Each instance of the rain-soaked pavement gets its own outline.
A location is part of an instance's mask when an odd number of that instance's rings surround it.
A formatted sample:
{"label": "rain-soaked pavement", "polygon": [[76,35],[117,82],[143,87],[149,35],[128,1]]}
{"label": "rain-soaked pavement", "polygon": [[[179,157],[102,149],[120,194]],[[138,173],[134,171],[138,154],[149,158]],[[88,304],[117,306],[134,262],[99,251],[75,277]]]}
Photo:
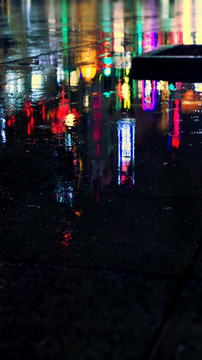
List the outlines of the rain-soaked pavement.
{"label": "rain-soaked pavement", "polygon": [[202,333],[201,202],[201,147],[202,83],[140,79],[134,80],[131,75],[131,61],[133,57],[165,45],[176,44],[202,44],[202,0],[163,0],[159,1],[65,0],[0,0],[0,146],[0,238],[0,295],[1,325],[0,356],[2,360],[26,359],[115,360],[198,360],[202,358],[201,337]]}

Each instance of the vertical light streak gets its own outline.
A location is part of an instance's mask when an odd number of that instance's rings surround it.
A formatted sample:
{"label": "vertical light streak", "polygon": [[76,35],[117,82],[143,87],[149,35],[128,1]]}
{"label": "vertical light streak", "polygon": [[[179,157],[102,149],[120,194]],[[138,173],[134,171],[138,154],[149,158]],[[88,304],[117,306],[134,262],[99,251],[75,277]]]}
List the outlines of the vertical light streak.
{"label": "vertical light streak", "polygon": [[135,181],[135,173],[134,169],[135,159],[135,119],[125,118],[118,121],[118,185],[124,185],[127,181],[129,185],[134,185]]}
{"label": "vertical light streak", "polygon": [[167,19],[169,16],[169,0],[162,0],[162,6],[161,11],[162,9],[162,13],[161,15],[163,19]]}
{"label": "vertical light streak", "polygon": [[123,3],[124,2],[120,1],[116,3],[114,3],[113,8],[113,15],[114,19],[113,22],[114,42],[114,51],[118,53],[123,53],[124,51],[123,40],[124,42],[124,12]]}
{"label": "vertical light streak", "polygon": [[196,44],[202,44],[202,1],[200,0],[195,0],[195,22],[196,38],[195,37]]}
{"label": "vertical light streak", "polygon": [[62,29],[63,46],[67,46],[68,42],[68,12],[67,1],[65,0],[62,1],[61,12]]}
{"label": "vertical light streak", "polygon": [[191,1],[189,0],[184,0],[182,7],[183,13],[182,21],[183,37],[183,44],[190,44],[192,43],[191,34],[192,31],[191,30],[191,10],[192,10],[191,5]]}
{"label": "vertical light streak", "polygon": [[143,48],[142,45],[142,2],[138,2],[137,7],[137,11],[138,21],[137,25],[138,39],[138,55],[141,55],[142,53]]}
{"label": "vertical light streak", "polygon": [[148,80],[143,80],[142,83],[143,87],[142,100],[142,107],[144,111],[151,111],[155,110],[157,103],[157,82],[153,80],[152,81]]}

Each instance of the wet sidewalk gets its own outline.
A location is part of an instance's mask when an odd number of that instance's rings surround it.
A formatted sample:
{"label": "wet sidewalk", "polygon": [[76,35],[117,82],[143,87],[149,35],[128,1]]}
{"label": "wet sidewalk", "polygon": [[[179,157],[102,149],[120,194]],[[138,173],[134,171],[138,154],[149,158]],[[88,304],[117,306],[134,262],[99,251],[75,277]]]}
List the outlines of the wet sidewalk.
{"label": "wet sidewalk", "polygon": [[151,7],[147,1],[100,1],[55,1],[37,2],[28,0],[18,4],[14,1],[0,1],[1,16],[0,91],[1,102],[0,115],[0,273],[1,359],[11,360],[26,359],[58,360],[67,358],[71,360],[198,360],[202,358],[201,334],[202,330],[201,205],[201,126],[202,84],[198,83],[160,80],[133,79],[131,67],[133,57],[162,46],[177,43],[199,41],[197,1],[193,2],[194,26],[187,31],[187,21],[190,10],[178,2],[153,2]]}

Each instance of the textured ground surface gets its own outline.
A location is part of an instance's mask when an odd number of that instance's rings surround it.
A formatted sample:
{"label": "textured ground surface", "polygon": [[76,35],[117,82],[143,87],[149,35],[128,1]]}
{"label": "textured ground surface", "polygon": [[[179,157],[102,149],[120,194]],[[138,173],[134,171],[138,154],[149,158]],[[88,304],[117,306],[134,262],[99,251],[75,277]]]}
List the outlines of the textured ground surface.
{"label": "textured ground surface", "polygon": [[[201,84],[135,81],[131,80],[130,57],[157,46],[165,45],[172,41],[196,41],[201,32],[193,31],[192,26],[199,29],[201,9],[187,7],[188,2],[174,1],[98,1],[11,1],[0,1],[0,80],[0,260],[0,360],[202,360],[202,301],[201,202]],[[133,118],[135,154],[130,160],[136,170],[131,177],[132,166],[121,167],[118,155],[120,148],[119,119],[126,121],[126,117]],[[80,123],[71,130],[64,129],[64,120],[71,109],[78,110]],[[129,135],[121,151],[131,154]],[[106,77],[103,70],[110,64],[111,76]],[[77,85],[75,69],[82,69]],[[118,172],[122,174],[122,185],[118,184]],[[190,14],[194,14],[188,28]]]}

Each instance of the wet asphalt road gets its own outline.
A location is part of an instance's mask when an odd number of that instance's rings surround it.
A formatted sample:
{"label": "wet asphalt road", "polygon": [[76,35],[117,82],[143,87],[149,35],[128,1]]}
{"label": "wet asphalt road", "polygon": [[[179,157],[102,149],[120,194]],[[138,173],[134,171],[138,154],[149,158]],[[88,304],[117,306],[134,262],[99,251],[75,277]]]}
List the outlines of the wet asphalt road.
{"label": "wet asphalt road", "polygon": [[0,286],[1,336],[0,347],[1,359],[22,359],[119,360],[201,359],[202,353],[201,340],[201,133],[202,84],[178,81],[134,80],[131,75],[131,58],[164,45],[200,43],[201,26],[200,22],[201,6],[200,1],[137,1],[132,4],[128,1],[38,1],[24,0],[20,2],[1,0],[0,5],[0,100],[0,222]]}

